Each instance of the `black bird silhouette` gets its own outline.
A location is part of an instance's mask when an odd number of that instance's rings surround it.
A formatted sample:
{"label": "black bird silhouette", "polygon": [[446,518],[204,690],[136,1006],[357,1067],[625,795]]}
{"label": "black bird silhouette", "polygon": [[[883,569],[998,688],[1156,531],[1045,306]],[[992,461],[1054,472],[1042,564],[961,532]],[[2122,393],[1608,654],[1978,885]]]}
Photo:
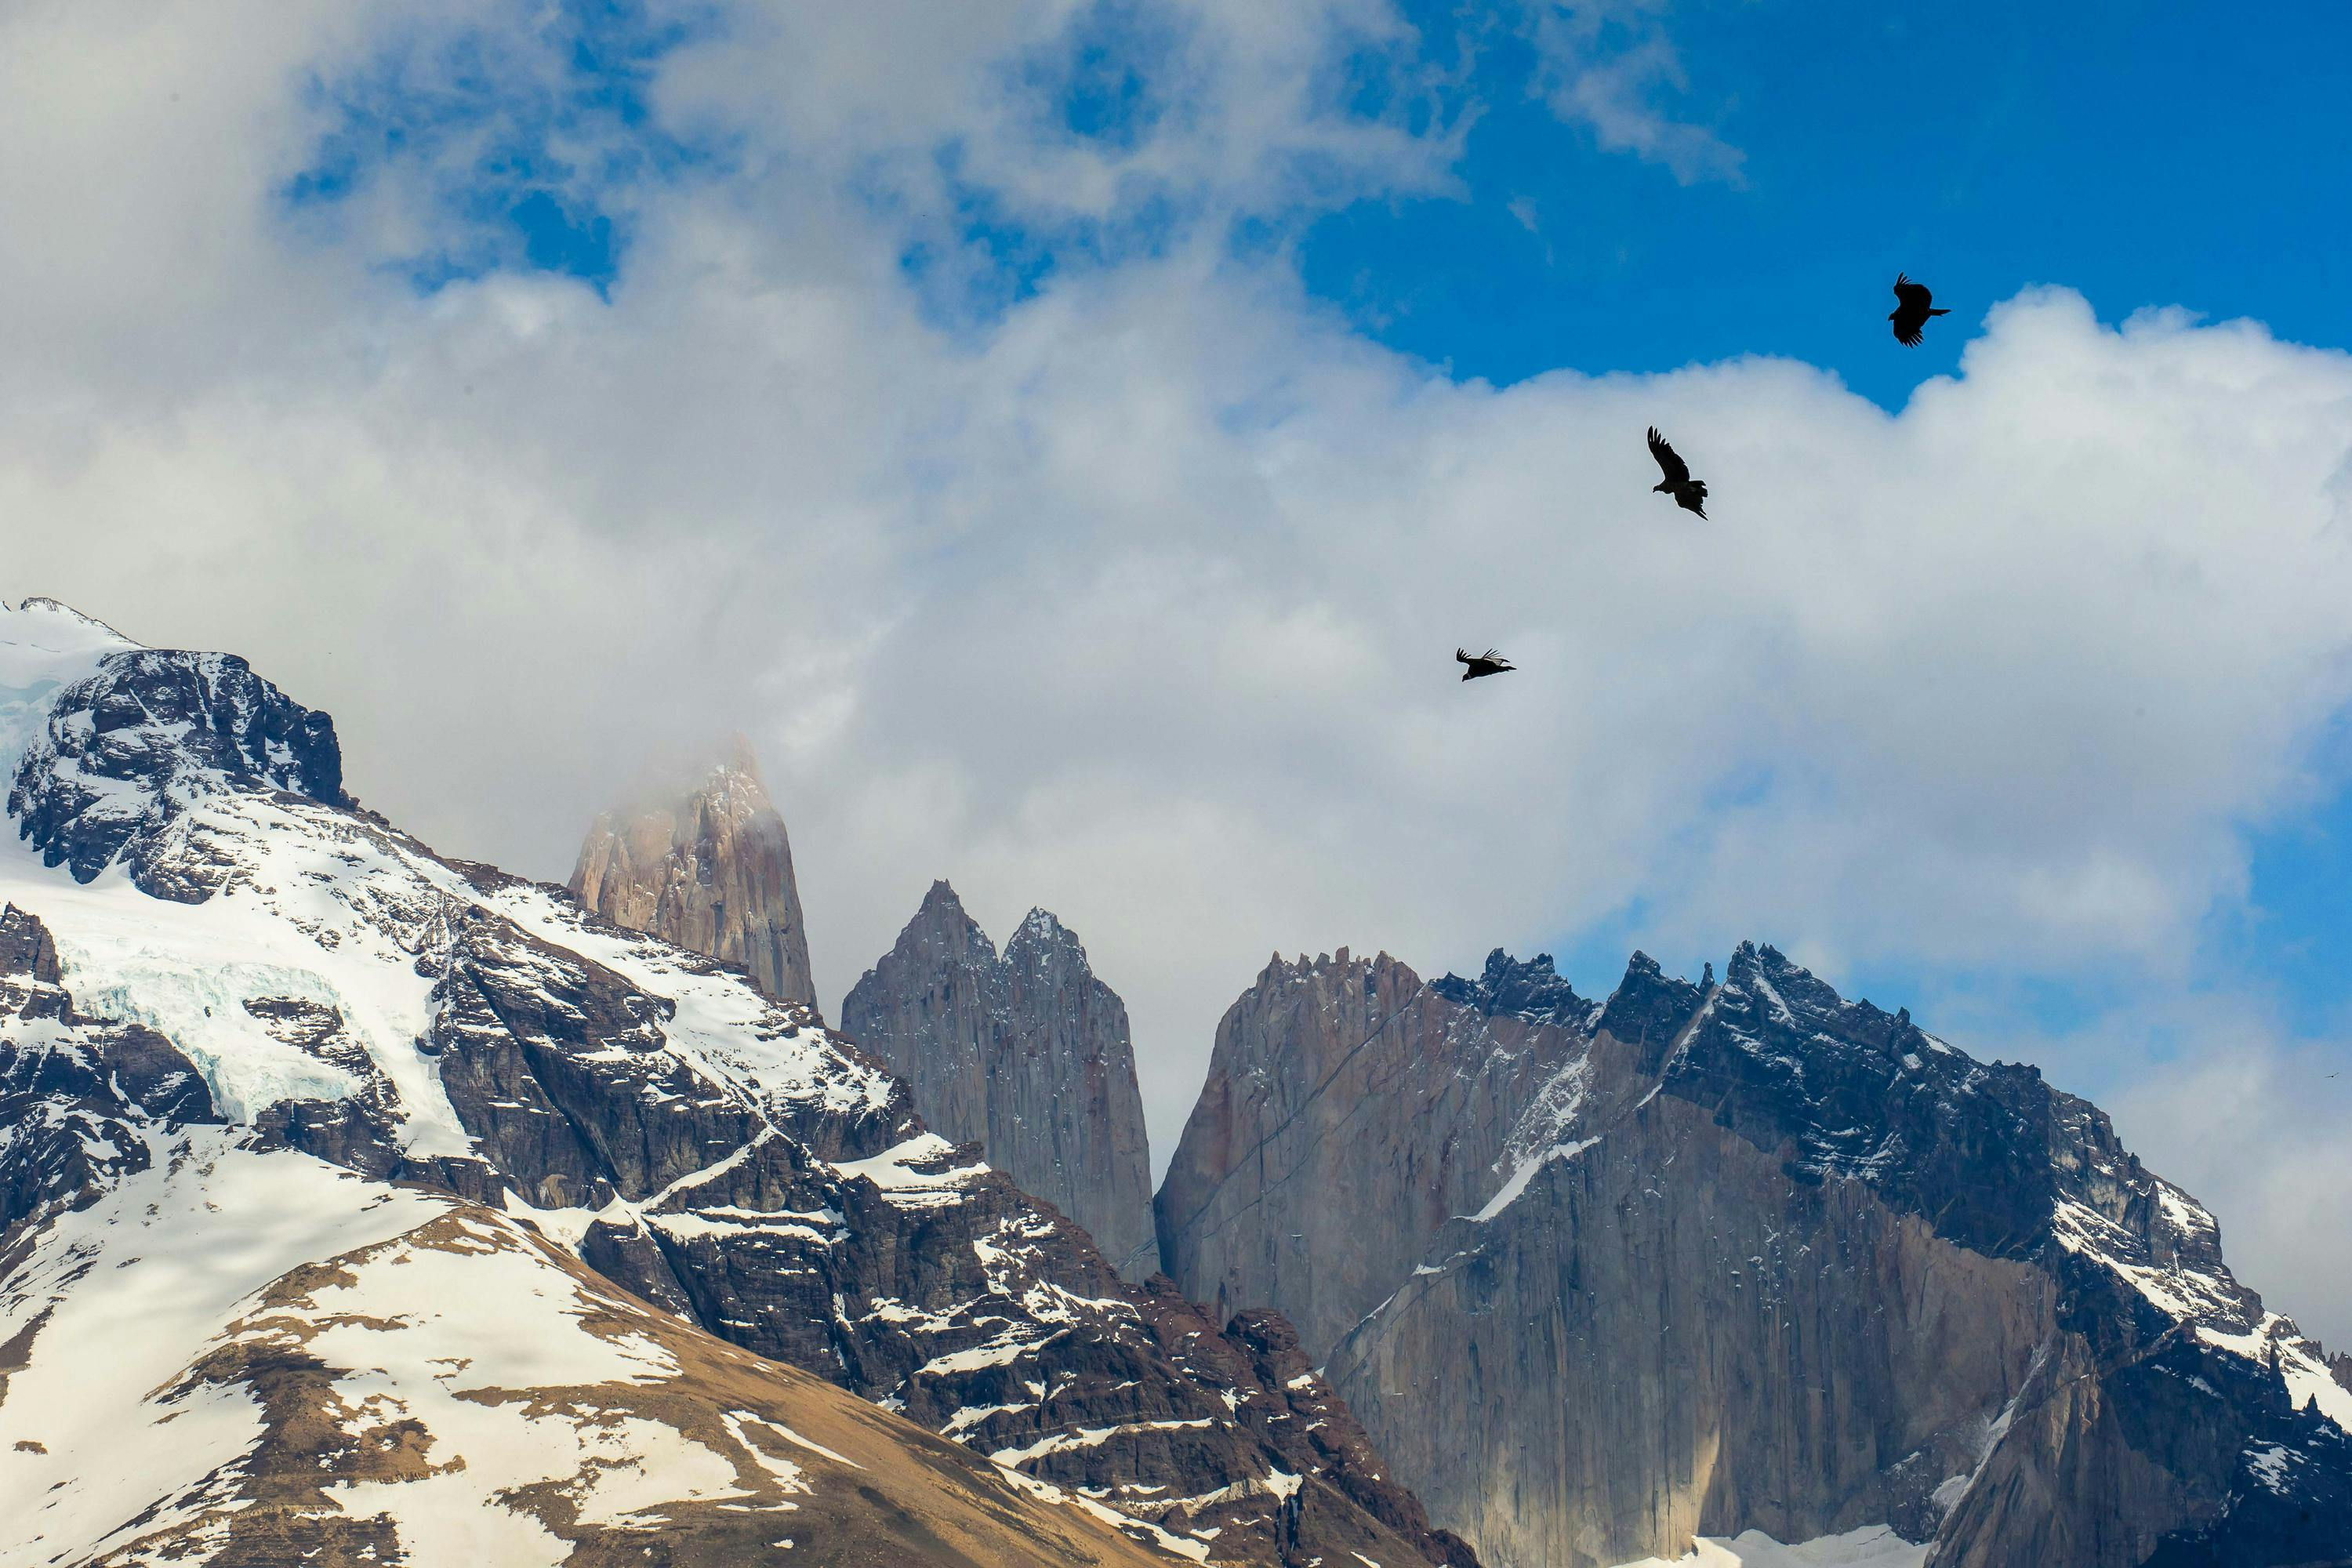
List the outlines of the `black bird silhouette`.
{"label": "black bird silhouette", "polygon": [[1892,289],[1898,300],[1898,308],[1888,316],[1895,339],[1906,346],[1917,346],[1922,341],[1924,328],[1929,318],[1950,313],[1947,309],[1931,308],[1932,294],[1926,286],[1909,281],[1906,274],[1899,274]]}
{"label": "black bird silhouette", "polygon": [[1648,429],[1648,445],[1664,475],[1663,482],[1654,487],[1654,493],[1663,492],[1672,495],[1679,506],[1705,519],[1704,506],[1707,497],[1707,484],[1692,478],[1688,466],[1674,450],[1654,426]]}
{"label": "black bird silhouette", "polygon": [[1467,667],[1461,679],[1465,681],[1482,677],[1513,671],[1516,667],[1492,647],[1480,656],[1473,657],[1458,647],[1455,657],[1457,661]]}

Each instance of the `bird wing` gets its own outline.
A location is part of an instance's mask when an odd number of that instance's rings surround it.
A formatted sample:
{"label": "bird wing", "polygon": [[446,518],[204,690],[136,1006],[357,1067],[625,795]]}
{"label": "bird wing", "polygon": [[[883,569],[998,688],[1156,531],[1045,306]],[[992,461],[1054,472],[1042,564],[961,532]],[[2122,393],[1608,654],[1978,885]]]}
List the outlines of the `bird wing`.
{"label": "bird wing", "polygon": [[1892,288],[1904,312],[1925,312],[1932,303],[1932,293],[1926,286],[1911,282],[1906,275],[1900,275]]}
{"label": "bird wing", "polygon": [[1906,346],[1918,346],[1923,342],[1922,318],[1916,320],[1906,317],[1896,320],[1894,325],[1894,334],[1899,342]]}
{"label": "bird wing", "polygon": [[1457,661],[1466,665],[1474,662],[1464,648],[1457,647],[1455,658]]}
{"label": "bird wing", "polygon": [[1707,497],[1707,487],[1704,481],[1694,481],[1676,493],[1676,501],[1706,521],[1705,504]]}
{"label": "bird wing", "polygon": [[1682,485],[1690,479],[1690,469],[1654,427],[1648,429],[1648,445],[1653,457],[1658,463],[1667,482],[1672,485]]}

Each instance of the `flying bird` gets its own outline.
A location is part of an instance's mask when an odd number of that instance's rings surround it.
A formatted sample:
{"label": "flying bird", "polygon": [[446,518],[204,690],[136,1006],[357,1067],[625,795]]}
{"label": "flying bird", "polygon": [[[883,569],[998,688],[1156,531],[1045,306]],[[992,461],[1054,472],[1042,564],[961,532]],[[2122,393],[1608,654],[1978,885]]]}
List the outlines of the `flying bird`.
{"label": "flying bird", "polygon": [[1675,451],[1654,426],[1648,429],[1648,445],[1664,475],[1663,482],[1654,487],[1654,493],[1663,492],[1672,495],[1679,506],[1705,519],[1704,506],[1707,497],[1707,484],[1692,478],[1688,466]]}
{"label": "flying bird", "polygon": [[1907,346],[1916,346],[1921,343],[1924,328],[1930,317],[1949,314],[1948,309],[1931,308],[1932,294],[1926,286],[1909,281],[1906,274],[1899,274],[1892,289],[1898,300],[1898,306],[1887,318],[1893,324],[1893,333],[1898,342]]}
{"label": "flying bird", "polygon": [[1492,647],[1480,656],[1473,657],[1458,647],[1455,658],[1466,668],[1461,679],[1465,681],[1482,677],[1513,671],[1516,667]]}

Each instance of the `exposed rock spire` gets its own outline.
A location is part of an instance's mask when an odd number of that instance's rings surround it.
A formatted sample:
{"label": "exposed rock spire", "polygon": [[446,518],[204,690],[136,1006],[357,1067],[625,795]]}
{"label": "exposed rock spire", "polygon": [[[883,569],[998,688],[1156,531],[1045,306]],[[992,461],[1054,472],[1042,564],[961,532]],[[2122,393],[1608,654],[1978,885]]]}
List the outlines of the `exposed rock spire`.
{"label": "exposed rock spire", "polygon": [[691,785],[652,791],[633,805],[600,815],[584,841],[569,886],[582,902],[618,924],[652,934],[721,961],[741,964],[763,994],[816,1010],[803,920],[784,822],[770,800],[748,741],[734,737],[722,758]]}
{"label": "exposed rock spire", "polygon": [[1048,910],[1032,910],[1000,954],[945,881],[937,881],[893,947],[854,987],[843,1005],[843,1028],[909,1082],[917,1110],[932,1129],[953,1141],[981,1143],[989,1163],[1084,1226],[1123,1277],[1139,1281],[1159,1268],[1150,1211],[1150,1160],[1126,1009],[1118,995],[1094,975],[1079,940]]}

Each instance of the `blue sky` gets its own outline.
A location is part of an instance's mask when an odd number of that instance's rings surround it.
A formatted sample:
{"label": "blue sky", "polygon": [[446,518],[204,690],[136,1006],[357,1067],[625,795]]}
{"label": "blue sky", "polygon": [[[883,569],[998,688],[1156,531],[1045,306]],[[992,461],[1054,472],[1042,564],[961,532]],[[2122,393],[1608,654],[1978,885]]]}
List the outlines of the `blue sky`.
{"label": "blue sky", "polygon": [[[2344,342],[2352,270],[2344,204],[2352,175],[2342,100],[2294,62],[2341,58],[2352,42],[2352,10],[2325,3],[2266,7],[2257,26],[2230,7],[2174,0],[1894,7],[1840,0],[1790,6],[1731,0],[1675,6],[1672,37],[1689,86],[1674,103],[1742,154],[1736,179],[1701,176],[1685,184],[1656,163],[1607,152],[1530,95],[1532,46],[1504,29],[1486,29],[1472,89],[1481,107],[1461,168],[1465,198],[1360,203],[1315,225],[1301,249],[1306,279],[1375,338],[1469,375],[1507,382],[1552,369],[1655,371],[1748,353],[1789,354],[1834,370],[1864,395],[1894,408],[1924,376],[1953,371],[1960,344],[1989,306],[2035,282],[2080,289],[2105,316],[2174,303],[2216,317],[2255,316],[2294,342]],[[1954,314],[1920,351],[1891,353],[1883,320],[1899,270],[1927,280]],[[1430,3],[1412,9],[1433,34],[1451,31],[1454,6]]]}
{"label": "blue sky", "polygon": [[[1435,178],[1349,184],[1303,160],[1297,201],[1207,209],[1181,185],[1090,214],[1021,206],[974,170],[973,140],[953,132],[915,150],[933,178],[914,190],[874,166],[856,174],[866,199],[906,220],[898,265],[934,323],[989,327],[1054,286],[1201,241],[1290,269],[1306,301],[1448,380],[1509,385],[1552,372],[1650,374],[1759,353],[1815,364],[1891,413],[1927,378],[1951,375],[1990,306],[2044,281],[2080,290],[2105,319],[2175,304],[2206,318],[2254,317],[2290,341],[2341,344],[2352,149],[2337,95],[2281,75],[2281,59],[2339,59],[2352,40],[2352,11],[2329,4],[2287,5],[2249,28],[2212,5],[2165,3],[1888,8],[1839,0],[1789,8],[1740,0],[1513,8],[1405,0],[1400,14],[1418,36],[1362,38],[1313,91],[1448,151]],[[638,209],[652,192],[725,183],[741,171],[737,142],[662,124],[652,85],[681,47],[732,43],[724,7],[575,0],[538,15],[528,47],[496,28],[397,31],[370,57],[310,76],[304,93],[326,128],[275,195],[295,226],[333,225],[374,184],[415,173],[428,216],[410,247],[378,258],[424,295],[498,274],[575,277],[605,299],[626,279]],[[2346,1031],[2336,941],[2352,915],[2352,771],[2330,742],[2301,806],[2241,823],[2250,885],[2217,906],[2171,968],[2177,984],[2259,988],[2282,1027],[2315,1038]],[[1116,158],[1198,111],[1177,60],[1204,25],[1180,7],[1118,2],[1077,8],[1066,26],[987,67],[1028,122]],[[2120,1003],[2146,966],[1972,967],[1859,957],[1843,978],[1886,998],[1937,997],[2065,1035]],[[1567,969],[1600,985],[1653,919],[1649,893],[1632,889],[1612,913],[1551,932]],[[1917,350],[1894,344],[1884,320],[1898,269],[1929,282],[1952,312]],[[1624,72],[1614,119],[1566,102],[1576,72]]]}

